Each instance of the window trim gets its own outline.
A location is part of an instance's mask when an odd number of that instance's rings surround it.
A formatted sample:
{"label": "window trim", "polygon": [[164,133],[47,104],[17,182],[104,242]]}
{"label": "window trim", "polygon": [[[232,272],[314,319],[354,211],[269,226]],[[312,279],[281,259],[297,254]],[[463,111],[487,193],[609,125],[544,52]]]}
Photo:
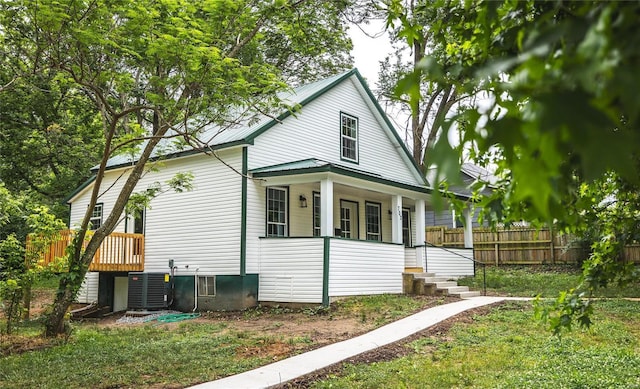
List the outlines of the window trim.
{"label": "window trim", "polygon": [[[312,195],[312,237],[319,237],[322,235],[321,226],[322,209],[321,206],[321,193],[313,190]],[[317,213],[315,212],[317,207]],[[318,224],[316,226],[316,220]]]}
{"label": "window trim", "polygon": [[[378,202],[369,201],[365,201],[365,236],[366,240],[371,241],[382,241],[382,204]],[[370,233],[369,228],[368,217],[369,215],[367,211],[369,206],[377,207],[377,222],[378,232],[374,234],[377,235],[377,239],[370,239],[369,236]]]}
{"label": "window trim", "polygon": [[[90,230],[94,231],[98,229],[102,226],[104,213],[104,203],[96,203],[93,210],[89,221],[90,221]],[[100,210],[100,216],[98,217],[94,216],[94,212],[95,213],[97,208],[101,209]],[[94,225],[93,220],[99,220],[99,224],[96,226]]]}
{"label": "window trim", "polygon": [[[272,186],[266,188],[265,195],[265,237],[289,237],[289,219],[290,215],[289,208],[290,204],[289,197],[289,186]],[[279,223],[269,222],[269,190],[277,190],[285,192],[284,200],[285,204],[284,203],[285,220],[283,224]],[[277,235],[269,234],[269,224],[280,225],[284,225],[284,235]]]}
{"label": "window trim", "polygon": [[[198,285],[198,297],[215,297],[217,292],[216,287],[216,276],[214,275],[198,275],[197,279]],[[213,288],[213,294],[207,292],[209,292],[208,287],[209,284],[208,280],[212,278]],[[200,282],[203,279],[207,279],[207,280],[204,284],[206,288],[205,293],[203,293]]]}
{"label": "window trim", "polygon": [[[340,114],[339,125],[340,141],[339,145],[340,149],[340,158],[342,161],[346,161],[354,163],[359,164],[359,118],[341,111]],[[356,134],[355,138],[343,134],[343,117],[355,120],[355,128]],[[355,158],[350,158],[344,155],[343,150],[343,139],[346,138],[353,140],[355,143]]]}
{"label": "window trim", "polygon": [[[340,238],[359,240],[359,202],[351,200],[340,199],[340,213],[339,217],[340,221]],[[355,237],[347,237],[343,236],[344,232],[342,228],[342,211],[344,203],[348,203],[355,204],[355,231],[352,227],[352,229],[355,233]]]}

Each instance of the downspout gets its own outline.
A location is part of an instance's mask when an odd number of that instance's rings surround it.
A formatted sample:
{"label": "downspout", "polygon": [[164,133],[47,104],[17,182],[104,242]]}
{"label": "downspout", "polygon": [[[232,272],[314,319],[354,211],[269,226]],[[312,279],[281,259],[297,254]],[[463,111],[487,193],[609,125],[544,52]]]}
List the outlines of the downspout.
{"label": "downspout", "polygon": [[194,307],[192,311],[193,312],[195,312],[197,310],[198,306],[198,280],[197,275],[199,268],[196,268],[194,278]]}

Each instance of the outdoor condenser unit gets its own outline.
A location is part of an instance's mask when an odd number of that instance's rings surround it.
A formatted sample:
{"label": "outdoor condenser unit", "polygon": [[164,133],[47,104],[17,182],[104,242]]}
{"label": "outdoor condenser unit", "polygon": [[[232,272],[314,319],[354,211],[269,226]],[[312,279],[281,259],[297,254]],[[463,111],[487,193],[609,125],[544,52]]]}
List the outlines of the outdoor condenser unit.
{"label": "outdoor condenser unit", "polygon": [[166,273],[147,273],[138,272],[134,273],[129,273],[128,282],[128,309],[157,309],[166,308],[168,305],[170,289],[170,276]]}

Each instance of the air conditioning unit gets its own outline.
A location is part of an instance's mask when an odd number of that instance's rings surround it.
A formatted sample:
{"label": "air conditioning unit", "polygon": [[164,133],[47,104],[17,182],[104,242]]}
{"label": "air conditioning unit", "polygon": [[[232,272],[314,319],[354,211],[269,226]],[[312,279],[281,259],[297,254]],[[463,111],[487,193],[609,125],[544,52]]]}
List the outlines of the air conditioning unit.
{"label": "air conditioning unit", "polygon": [[160,309],[168,307],[170,288],[170,275],[166,273],[147,273],[137,272],[135,273],[129,273],[128,280],[128,309]]}

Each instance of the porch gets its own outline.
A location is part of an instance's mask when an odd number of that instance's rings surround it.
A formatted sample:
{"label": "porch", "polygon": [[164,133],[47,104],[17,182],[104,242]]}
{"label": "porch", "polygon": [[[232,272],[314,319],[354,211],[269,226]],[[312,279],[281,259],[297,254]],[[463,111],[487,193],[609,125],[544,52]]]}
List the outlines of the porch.
{"label": "porch", "polygon": [[[144,235],[140,234],[113,232],[105,238],[94,256],[88,271],[97,272],[119,272],[140,271],[144,271]],[[36,254],[39,257],[38,264],[46,266],[53,262],[57,258],[65,257],[67,248],[71,243],[75,234],[75,230],[62,230],[53,239],[53,240]],[[28,237],[26,246],[27,252],[34,253],[37,249],[32,237]],[[86,246],[91,235],[89,231],[84,244]]]}
{"label": "porch", "polygon": [[266,302],[320,303],[327,305],[332,298],[344,296],[403,293],[403,274],[413,267],[417,273],[422,273],[423,267],[416,263],[417,258],[427,257],[426,267],[442,276],[456,277],[474,274],[474,262],[466,257],[473,254],[471,249],[446,250],[432,247],[405,247],[401,244],[365,241],[335,237],[289,237],[287,238],[260,238],[259,279],[259,291],[258,300]]}
{"label": "porch", "polygon": [[292,238],[260,238],[259,301],[306,303],[319,303],[328,304],[331,298],[345,296],[390,293],[402,293],[402,275],[405,265],[405,247],[401,244],[397,244],[355,240],[336,237],[297,237]]}

